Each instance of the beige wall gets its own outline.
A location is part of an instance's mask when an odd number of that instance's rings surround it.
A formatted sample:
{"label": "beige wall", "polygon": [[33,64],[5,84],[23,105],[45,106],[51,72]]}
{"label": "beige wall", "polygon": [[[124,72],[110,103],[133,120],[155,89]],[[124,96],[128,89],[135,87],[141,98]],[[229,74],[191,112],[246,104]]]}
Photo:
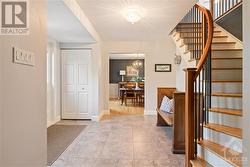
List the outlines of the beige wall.
{"label": "beige wall", "polygon": [[250,73],[249,75],[250,67],[250,34],[250,23],[249,19],[250,13],[250,0],[245,0],[247,1],[243,1],[244,5],[243,12],[243,33],[244,48],[243,75],[243,123],[243,144],[244,158],[248,158],[248,161],[244,161],[244,165],[245,167],[249,167],[250,165],[250,132],[249,125],[250,115],[249,111],[250,105],[249,101],[250,93]]}
{"label": "beige wall", "polygon": [[[145,53],[145,110],[145,114],[148,115],[156,114],[155,108],[156,110],[157,92],[157,87],[175,87],[176,82],[175,75],[175,65],[172,63],[174,62],[175,46],[171,38],[165,41],[121,41],[105,42],[105,52],[103,56],[103,72],[102,74],[104,78],[105,96],[104,102],[105,102],[104,108],[108,110],[108,105],[109,93],[107,88],[109,87],[109,69],[108,65],[109,57],[108,57],[110,53]],[[172,64],[172,72],[166,73],[155,72],[155,64],[165,64]]]}
{"label": "beige wall", "polygon": [[[30,1],[30,35],[24,36],[0,36],[1,42],[1,57],[2,79],[3,88],[1,91],[3,108],[3,112],[1,116],[3,127],[0,134],[3,144],[1,149],[3,153],[2,166],[7,167],[46,167],[46,152],[47,154],[46,131],[46,59],[47,33],[47,21],[46,0],[38,0],[36,1]],[[35,53],[35,61],[36,63],[34,67],[20,65],[12,63],[12,47],[14,46]]]}

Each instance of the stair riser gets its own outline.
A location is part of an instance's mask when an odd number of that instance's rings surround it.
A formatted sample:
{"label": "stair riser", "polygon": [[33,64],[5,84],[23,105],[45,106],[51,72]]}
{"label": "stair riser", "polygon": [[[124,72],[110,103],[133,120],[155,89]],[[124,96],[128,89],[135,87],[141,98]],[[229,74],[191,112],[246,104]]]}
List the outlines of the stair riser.
{"label": "stair riser", "polygon": [[212,108],[224,108],[233,109],[237,109],[241,110],[242,108],[242,98],[238,98],[226,97],[218,97],[212,96],[211,100],[212,98],[211,105],[212,103]]}
{"label": "stair riser", "polygon": [[[198,32],[202,32],[202,28],[200,27],[193,27],[191,28],[187,27],[183,27],[181,28],[177,28],[177,30],[175,31],[180,32],[194,32],[194,31]],[[213,33],[218,33],[220,31],[221,33],[221,30],[217,29],[214,29],[215,32]]]}
{"label": "stair riser", "polygon": [[209,123],[213,123],[221,125],[229,126],[231,127],[242,128],[242,117],[233,115],[221,114],[222,113],[209,112]]}
{"label": "stair riser", "polygon": [[228,40],[228,38],[224,37],[226,38],[213,38],[213,42],[227,42]]}
{"label": "stair riser", "polygon": [[235,44],[213,44],[212,47],[212,49],[234,49],[235,48]]}
{"label": "stair riser", "polygon": [[[228,40],[229,39],[225,37],[223,38],[213,38],[213,42],[227,42]],[[193,38],[182,38],[184,39],[184,43],[192,43],[193,42]]]}
{"label": "stair riser", "polygon": [[[185,29],[189,28],[189,29],[195,26],[193,25],[195,24],[181,24],[183,25],[178,25],[178,28],[187,28]],[[200,25],[194,25],[197,26],[198,28],[198,26],[202,27],[202,24],[198,24]]]}
{"label": "stair riser", "polygon": [[[213,42],[227,42],[228,40],[228,38],[213,38]],[[192,38],[184,38],[183,41],[184,39],[184,43],[193,43]]]}
{"label": "stair riser", "polygon": [[218,60],[212,60],[212,67],[215,68],[242,68],[242,59],[218,59],[220,60],[216,59]]}
{"label": "stair riser", "polygon": [[198,148],[198,153],[199,157],[203,158],[204,159],[210,164],[215,167],[233,167],[233,166],[224,160],[219,157],[215,154],[211,152],[206,149],[205,149],[199,145],[198,144],[197,150]]}
{"label": "stair riser", "polygon": [[180,28],[176,30],[178,31],[176,32],[193,32],[193,29],[196,31],[197,31],[201,32],[202,30],[202,28]]}
{"label": "stair riser", "polygon": [[242,51],[212,51],[213,53],[212,54],[213,58],[228,57],[241,57],[242,59]]}
{"label": "stair riser", "polygon": [[213,70],[212,73],[212,80],[242,80],[242,70]]}
{"label": "stair riser", "polygon": [[[183,32],[181,33],[181,37],[194,37],[194,34],[193,33],[189,33]],[[214,36],[220,36],[221,34],[221,32],[216,32],[215,31]],[[202,33],[197,34],[199,33],[195,34],[195,38],[196,37],[201,37],[202,35]]]}
{"label": "stair riser", "polygon": [[[213,44],[212,47],[212,49],[234,49],[235,48],[235,44]],[[189,43],[188,49],[190,49],[191,50],[196,48],[194,48],[195,46],[191,44],[190,44]]]}
{"label": "stair riser", "polygon": [[242,153],[242,140],[238,138],[234,137],[231,136],[223,133],[217,132],[213,130],[206,128],[204,128],[204,139],[211,141],[215,143],[217,143],[223,146],[231,149],[238,152]]}
{"label": "stair riser", "polygon": [[212,83],[212,93],[242,93],[242,83],[232,83],[228,82],[230,83]]}

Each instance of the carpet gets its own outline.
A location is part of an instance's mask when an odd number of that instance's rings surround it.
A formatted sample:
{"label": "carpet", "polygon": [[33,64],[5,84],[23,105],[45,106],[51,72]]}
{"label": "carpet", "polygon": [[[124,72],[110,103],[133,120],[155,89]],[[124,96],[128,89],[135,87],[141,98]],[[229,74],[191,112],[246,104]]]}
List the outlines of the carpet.
{"label": "carpet", "polygon": [[58,158],[66,149],[83,130],[86,126],[84,125],[53,125],[47,129],[47,165],[50,166],[55,162]]}

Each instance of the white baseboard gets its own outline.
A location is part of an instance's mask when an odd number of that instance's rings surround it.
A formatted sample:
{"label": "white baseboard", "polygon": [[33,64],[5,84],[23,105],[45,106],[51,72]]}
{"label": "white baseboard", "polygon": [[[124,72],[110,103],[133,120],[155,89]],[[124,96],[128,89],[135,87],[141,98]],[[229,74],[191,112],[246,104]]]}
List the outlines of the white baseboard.
{"label": "white baseboard", "polygon": [[94,121],[99,122],[104,115],[109,115],[110,114],[110,110],[102,110],[100,114],[98,115],[100,116],[92,116],[92,121]]}
{"label": "white baseboard", "polygon": [[92,116],[92,119],[90,120],[97,122],[99,121],[99,116]]}
{"label": "white baseboard", "polygon": [[47,128],[55,124],[61,120],[61,116],[57,116],[59,117],[56,117],[56,119],[52,121],[47,121]]}
{"label": "white baseboard", "polygon": [[157,111],[155,110],[145,110],[144,113],[144,115],[149,115],[147,116],[153,115],[157,115]]}

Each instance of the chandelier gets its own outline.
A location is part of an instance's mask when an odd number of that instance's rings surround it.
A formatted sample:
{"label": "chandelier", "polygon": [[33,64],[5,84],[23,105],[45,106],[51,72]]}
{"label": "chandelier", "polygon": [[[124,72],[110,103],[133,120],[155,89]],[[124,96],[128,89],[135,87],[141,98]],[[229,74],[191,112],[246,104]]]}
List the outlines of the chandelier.
{"label": "chandelier", "polygon": [[137,69],[141,68],[143,64],[142,61],[139,60],[135,60],[132,64],[133,67]]}

